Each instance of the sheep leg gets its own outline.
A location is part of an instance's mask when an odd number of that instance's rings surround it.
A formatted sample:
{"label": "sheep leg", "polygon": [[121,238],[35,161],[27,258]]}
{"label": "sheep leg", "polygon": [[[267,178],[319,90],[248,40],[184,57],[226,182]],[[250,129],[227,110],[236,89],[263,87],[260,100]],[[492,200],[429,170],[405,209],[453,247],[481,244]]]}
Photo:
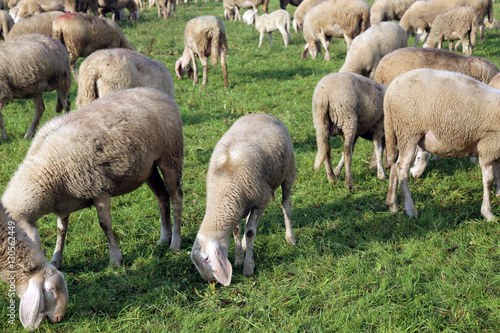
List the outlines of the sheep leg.
{"label": "sheep leg", "polygon": [[227,52],[223,51],[220,56],[221,67],[222,69],[224,80],[224,86],[226,89],[229,85],[228,80],[227,66],[226,61],[226,53]]}
{"label": "sheep leg", "polygon": [[161,232],[160,239],[157,243],[157,245],[171,242],[172,235],[170,213],[170,196],[166,188],[163,180],[159,174],[156,166],[154,166],[152,173],[148,179],[147,179],[146,183],[156,197],[159,208],[160,213],[161,227]]}
{"label": "sheep leg", "polygon": [[399,145],[400,150],[398,159],[395,164],[396,168],[399,186],[401,190],[403,201],[404,209],[405,213],[411,217],[419,217],[415,209],[414,205],[409,188],[409,182],[408,177],[409,171],[411,164],[415,157],[416,151],[416,141],[413,145],[409,144],[406,145],[402,144]]}
{"label": "sheep leg", "polygon": [[281,185],[282,189],[282,210],[284,215],[285,225],[286,231],[285,238],[288,244],[295,245],[296,241],[294,235],[291,222],[291,191],[294,181],[295,175],[288,175],[285,180]]}
{"label": "sheep leg", "polygon": [[201,64],[202,62],[203,74],[203,78],[202,85],[204,85],[204,87],[207,83],[208,67],[208,59],[206,56],[202,55],[199,56]]}
{"label": "sheep leg", "polygon": [[257,228],[257,224],[265,208],[264,209],[257,207],[252,209],[247,219],[245,229],[245,239],[246,251],[243,271],[243,275],[248,276],[253,275],[255,265],[253,255],[253,246],[256,234]]}
{"label": "sheep leg", "polygon": [[270,45],[271,48],[272,46],[272,33],[270,32],[268,32],[268,37]]}
{"label": "sheep leg", "polygon": [[[171,233],[172,237],[171,242],[170,249],[175,250],[180,250],[181,246],[181,232],[182,210],[183,193],[181,187],[182,171],[168,166],[167,162],[162,161],[158,161],[158,165],[163,175],[164,183],[166,186],[173,208],[173,219],[174,223],[172,232]],[[170,213],[168,209],[166,212],[166,217],[165,221],[170,221]],[[169,222],[167,223],[168,228],[166,231],[170,230]],[[161,228],[164,228],[163,223]]]}
{"label": "sheep leg", "polygon": [[380,136],[374,136],[373,140],[374,150],[374,154],[376,158],[377,171],[377,175],[378,179],[382,179],[381,180],[386,178],[383,166],[383,134],[382,136],[378,135]]}
{"label": "sheep leg", "polygon": [[0,104],[0,125],[1,135],[2,141],[7,141],[8,139],[8,137],[3,119],[2,112],[3,106],[4,106],[6,102],[5,101],[1,101]]}
{"label": "sheep leg", "polygon": [[288,45],[290,40],[290,35],[289,33],[284,26],[282,26],[278,28],[283,37],[285,49]]}
{"label": "sheep leg", "polygon": [[324,60],[326,61],[330,61],[331,59],[331,57],[328,50],[328,44],[326,39],[323,33],[319,37],[320,41],[325,52]]}
{"label": "sheep leg", "polygon": [[94,198],[93,201],[96,208],[100,225],[107,238],[109,247],[110,259],[110,264],[121,265],[122,255],[120,250],[115,239],[112,227],[110,207],[111,205],[111,196],[102,196],[104,197]]}
{"label": "sheep leg", "polygon": [[55,248],[53,256],[50,263],[60,270],[62,265],[63,252],[68,225],[69,215],[64,217],[58,217],[57,226],[58,227],[57,234],[57,239]]}
{"label": "sheep leg", "polygon": [[23,139],[27,139],[32,137],[38,125],[45,108],[43,101],[42,95],[40,94],[34,97],[35,111],[34,117],[30,127]]}
{"label": "sheep leg", "polygon": [[398,180],[396,168],[394,162],[391,166],[390,170],[389,181],[389,185],[387,194],[385,204],[392,212],[396,212],[398,210],[397,201],[397,196]]}
{"label": "sheep leg", "polygon": [[346,48],[348,52],[350,48],[350,47],[352,43],[353,38],[350,37],[352,36],[347,35],[344,31],[344,38],[346,42]]}
{"label": "sheep leg", "polygon": [[[345,185],[351,192],[353,189],[352,175],[351,172],[352,154],[354,146],[357,140],[357,136],[353,134],[357,132],[357,126],[354,126],[351,133],[344,134],[344,146],[343,157],[345,160]],[[340,174],[340,169],[339,172]]]}
{"label": "sheep leg", "polygon": [[195,55],[193,51],[189,48],[189,52],[192,64],[193,74],[193,85],[196,85],[198,82],[197,71],[198,69]]}
{"label": "sheep leg", "polygon": [[500,165],[498,162],[494,162],[493,167],[495,183],[496,187],[495,192],[495,197],[499,197],[500,195]]}
{"label": "sheep leg", "polygon": [[241,225],[239,221],[234,229],[233,233],[235,244],[235,266],[239,266],[243,265],[244,261],[244,252],[241,241],[240,236]]}
{"label": "sheep leg", "polygon": [[493,220],[495,216],[492,211],[490,197],[492,187],[495,176],[493,162],[485,163],[480,156],[479,159],[479,163],[481,167],[482,171],[483,185],[483,199],[481,209],[481,214],[489,221]]}
{"label": "sheep leg", "polygon": [[263,31],[261,31],[259,37],[259,43],[258,48],[260,48],[262,44],[265,32]]}
{"label": "sheep leg", "polygon": [[78,80],[78,74],[76,68],[77,66],[77,62],[78,56],[73,56],[73,54],[70,54],[70,65],[73,76],[75,81],[77,82]]}

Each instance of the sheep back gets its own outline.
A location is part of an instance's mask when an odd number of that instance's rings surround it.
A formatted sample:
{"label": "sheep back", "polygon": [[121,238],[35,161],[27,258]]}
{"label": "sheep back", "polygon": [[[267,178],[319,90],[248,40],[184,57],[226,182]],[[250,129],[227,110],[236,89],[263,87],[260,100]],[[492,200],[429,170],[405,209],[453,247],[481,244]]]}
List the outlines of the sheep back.
{"label": "sheep back", "polygon": [[444,70],[461,73],[467,75],[487,84],[499,71],[498,67],[490,61],[484,58],[465,56],[445,50],[430,48],[417,48],[409,47],[399,49],[392,52],[383,57],[379,63],[375,72],[374,79],[377,82],[388,85],[398,76],[411,70],[419,68],[427,68],[439,70]]}
{"label": "sheep back", "polygon": [[126,49],[106,49],[96,51],[83,61],[80,67],[80,74],[78,80],[77,107],[81,107],[86,105],[96,99],[117,91],[129,88],[142,87],[149,87],[157,89],[166,93],[174,99],[174,84],[172,76],[165,65],[158,61],[146,57],[135,51]]}
{"label": "sheep back", "polygon": [[371,8],[370,13],[370,21],[372,25],[384,21],[400,20],[406,11],[416,0],[375,0]]}
{"label": "sheep back", "polygon": [[211,55],[211,61],[213,66],[217,65],[221,53],[227,53],[227,44],[225,27],[221,20],[214,16],[210,15],[203,15],[192,19],[186,24],[184,34],[185,46],[190,48],[197,54],[203,54],[206,56]]}
{"label": "sheep back", "polygon": [[61,11],[53,11],[51,12],[46,12],[38,14],[22,20],[15,24],[9,33],[7,39],[13,38],[21,35],[30,34],[40,34],[50,36],[52,36],[52,25],[54,20],[65,13]]}

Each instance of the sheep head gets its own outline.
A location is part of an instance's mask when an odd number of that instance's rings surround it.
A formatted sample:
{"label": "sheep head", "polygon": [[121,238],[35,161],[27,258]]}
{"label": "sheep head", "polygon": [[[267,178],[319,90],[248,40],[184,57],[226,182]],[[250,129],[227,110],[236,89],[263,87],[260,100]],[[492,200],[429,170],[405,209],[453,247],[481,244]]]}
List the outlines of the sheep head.
{"label": "sheep head", "polygon": [[197,269],[204,279],[210,282],[217,281],[226,286],[230,285],[232,273],[232,267],[228,259],[228,250],[227,246],[223,246],[217,241],[208,239],[202,235],[198,234],[193,246],[191,253],[191,258]]}

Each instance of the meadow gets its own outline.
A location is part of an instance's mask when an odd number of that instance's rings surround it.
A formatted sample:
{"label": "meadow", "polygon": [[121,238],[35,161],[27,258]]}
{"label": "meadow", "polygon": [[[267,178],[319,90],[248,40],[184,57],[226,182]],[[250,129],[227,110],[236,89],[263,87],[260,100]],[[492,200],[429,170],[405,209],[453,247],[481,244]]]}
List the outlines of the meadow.
{"label": "meadow", "polygon": [[[345,40],[335,39],[330,46],[331,60],[301,58],[304,42],[302,35],[291,31],[291,44],[285,50],[279,31],[273,34],[273,47],[265,38],[262,48],[258,48],[258,31],[242,22],[223,21],[226,27],[229,50],[228,58],[229,88],[224,89],[221,67],[209,67],[208,86],[193,85],[191,79],[175,80],[175,99],[182,115],[185,150],[183,184],[184,197],[181,252],[155,245],[160,235],[159,213],[155,198],[147,186],[112,200],[113,229],[124,258],[121,267],[110,266],[107,241],[99,225],[94,207],[71,214],[62,268],[68,285],[70,297],[64,320],[57,325],[46,321],[38,328],[39,332],[191,332],[195,331],[312,332],[500,332],[500,230],[497,218],[489,223],[481,216],[482,186],[481,169],[466,159],[444,159],[439,163],[430,163],[422,178],[409,180],[419,218],[409,218],[400,210],[394,215],[384,205],[388,182],[376,179],[376,170],[367,169],[374,148],[371,142],[359,139],[353,155],[353,193],[344,186],[344,172],[336,183],[327,183],[325,169],[313,171],[316,143],[311,111],[311,101],[315,86],[323,76],[339,70],[345,58]],[[260,220],[254,247],[256,269],[253,277],[242,276],[242,268],[234,267],[231,286],[211,285],[204,281],[190,260],[190,250],[204,215],[206,198],[205,181],[208,164],[214,145],[237,118],[250,113],[268,113],[280,119],[289,129],[295,150],[297,176],[292,193],[292,220],[297,246],[286,245],[280,189]],[[208,13],[223,18],[222,2],[211,1],[178,5],[178,19],[158,20],[156,9],[143,11],[138,23],[123,21],[119,23],[126,36],[139,52],[164,63],[173,75],[175,62],[182,53],[184,26],[190,18]],[[0,144],[0,195],[26,153],[31,141],[23,139],[35,111],[32,100],[15,100],[4,106],[3,114],[10,141]],[[484,57],[500,66],[500,32],[486,30],[486,43],[475,46],[474,55]],[[55,245],[57,228],[55,215],[47,215],[38,221],[40,235],[50,260]],[[0,332],[23,331],[19,321],[13,326],[8,323],[7,308],[9,302],[7,284],[0,285]],[[55,116],[56,93],[45,93],[46,109],[40,125]],[[333,163],[337,163],[343,148],[342,139],[331,138]],[[499,199],[492,199],[493,213],[500,214]],[[71,100],[74,111],[77,87],[73,81]],[[271,0],[270,11],[280,8],[277,0]],[[234,248],[230,248],[229,261],[234,261]],[[296,7],[289,5],[287,9],[291,15]]]}

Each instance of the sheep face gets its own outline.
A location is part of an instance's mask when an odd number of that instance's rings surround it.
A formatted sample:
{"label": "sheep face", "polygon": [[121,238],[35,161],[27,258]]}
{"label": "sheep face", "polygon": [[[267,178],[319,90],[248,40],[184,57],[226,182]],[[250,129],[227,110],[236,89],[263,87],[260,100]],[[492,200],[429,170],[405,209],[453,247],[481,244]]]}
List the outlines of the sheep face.
{"label": "sheep face", "polygon": [[215,241],[207,241],[203,235],[198,234],[193,246],[191,253],[191,258],[197,269],[204,279],[210,282],[218,281],[225,286],[229,285],[231,281],[232,271],[232,267],[228,259],[228,247],[222,245]]}
{"label": "sheep face", "polygon": [[175,66],[176,76],[178,79],[182,79],[185,74],[188,73],[188,78],[193,78],[193,74],[194,72],[192,68],[189,60],[186,61],[186,59],[181,57],[176,62]]}
{"label": "sheep face", "polygon": [[314,59],[318,56],[318,50],[321,49],[321,45],[319,41],[315,41],[315,42],[306,44],[303,52],[302,57],[304,59],[306,58],[308,54]]}
{"label": "sheep face", "polygon": [[246,11],[242,17],[242,21],[248,24],[249,25],[253,24],[253,23],[255,19],[255,12],[252,10],[248,10],[247,13]]}

